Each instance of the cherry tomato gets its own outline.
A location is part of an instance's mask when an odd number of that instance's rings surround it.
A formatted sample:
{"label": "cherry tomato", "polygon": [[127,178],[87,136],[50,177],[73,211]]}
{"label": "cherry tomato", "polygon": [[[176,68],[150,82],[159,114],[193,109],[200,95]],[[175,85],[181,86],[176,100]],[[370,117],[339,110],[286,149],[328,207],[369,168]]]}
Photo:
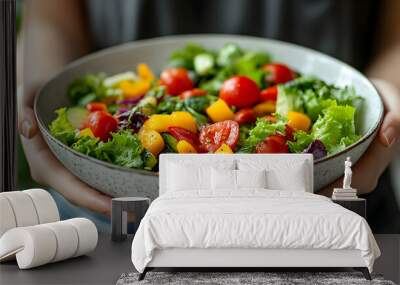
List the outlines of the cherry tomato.
{"label": "cherry tomato", "polygon": [[235,115],[234,120],[240,124],[252,123],[256,121],[256,117],[252,109],[250,108],[244,108],[235,113]]}
{"label": "cherry tomato", "polygon": [[278,89],[276,85],[265,89],[261,91],[260,96],[261,101],[277,101]]}
{"label": "cherry tomato", "polygon": [[115,118],[110,114],[104,111],[96,111],[91,113],[90,113],[87,119],[87,121],[86,126],[90,128],[94,135],[94,136],[99,138],[103,141],[107,141],[111,136],[111,133],[116,131],[118,128],[118,120]]}
{"label": "cherry tomato", "polygon": [[99,111],[107,111],[107,105],[105,103],[97,102],[91,102],[93,103],[89,103],[86,105],[86,109],[90,112]]}
{"label": "cherry tomato", "polygon": [[294,134],[295,130],[287,124],[285,126],[285,131],[286,139],[289,141],[293,141],[294,139]]}
{"label": "cherry tomato", "polygon": [[215,152],[223,143],[227,144],[233,151],[237,144],[239,137],[239,124],[236,122],[231,120],[227,120],[221,122],[215,123],[206,127],[202,128],[200,134],[200,142],[204,149],[205,149],[209,152]]}
{"label": "cherry tomato", "polygon": [[166,86],[167,90],[167,93],[171,95],[178,95],[187,90],[189,90],[193,89],[194,85],[191,79],[190,79],[188,71],[184,68],[167,68],[161,73],[160,78],[160,85]]}
{"label": "cherry tomato", "polygon": [[178,96],[183,100],[193,97],[197,97],[206,95],[207,93],[207,91],[200,89],[195,88],[195,89],[185,91]]}
{"label": "cherry tomato", "polygon": [[199,139],[197,134],[183,128],[179,127],[168,127],[168,132],[178,141],[184,140],[191,144],[192,146],[196,148],[197,151],[201,150],[199,146],[200,146],[200,144]]}
{"label": "cherry tomato", "polygon": [[219,97],[224,100],[227,104],[231,106],[235,106],[239,108],[249,107],[253,105],[259,101],[260,97],[260,93],[257,84],[252,80],[247,77],[243,76],[234,76],[224,82],[219,93]]}
{"label": "cherry tomato", "polygon": [[275,135],[268,136],[265,140],[261,142],[256,145],[256,153],[288,153],[288,147],[286,144],[286,138],[283,136],[279,134],[275,134]]}
{"label": "cherry tomato", "polygon": [[294,79],[295,75],[295,73],[287,66],[283,64],[275,63],[273,64],[267,64],[263,66],[263,69],[269,72],[266,76],[265,80],[269,83],[277,84],[286,82]]}

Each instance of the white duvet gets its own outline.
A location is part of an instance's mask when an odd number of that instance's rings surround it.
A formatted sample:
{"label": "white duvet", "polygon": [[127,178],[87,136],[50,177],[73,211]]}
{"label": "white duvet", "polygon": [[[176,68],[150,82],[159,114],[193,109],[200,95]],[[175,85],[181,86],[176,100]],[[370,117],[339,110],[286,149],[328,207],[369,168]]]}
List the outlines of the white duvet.
{"label": "white duvet", "polygon": [[141,222],[132,244],[132,261],[136,269],[141,273],[152,258],[155,249],[176,248],[248,248],[299,249],[359,249],[367,267],[372,271],[374,260],[381,254],[367,222],[360,216],[334,203],[325,197],[309,193],[296,191],[276,191],[261,189],[246,190],[222,193],[217,196],[203,193],[199,195],[198,191],[173,192],[165,194],[155,200],[152,204]]}

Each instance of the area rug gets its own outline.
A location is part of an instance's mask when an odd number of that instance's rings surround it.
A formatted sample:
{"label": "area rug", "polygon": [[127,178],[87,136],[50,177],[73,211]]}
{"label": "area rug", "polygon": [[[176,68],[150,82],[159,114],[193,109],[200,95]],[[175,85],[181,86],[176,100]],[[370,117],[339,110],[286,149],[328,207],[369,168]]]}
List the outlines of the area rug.
{"label": "area rug", "polygon": [[329,285],[364,284],[395,285],[395,283],[384,279],[379,275],[372,275],[373,281],[366,280],[361,273],[357,272],[268,272],[148,272],[144,280],[138,282],[138,273],[132,273],[122,274],[116,285],[131,285],[138,284],[142,285],[151,284],[156,284],[161,285],[166,284],[175,285],[198,284],[229,285],[264,284],[270,285],[281,284],[289,285],[306,284],[325,284]]}

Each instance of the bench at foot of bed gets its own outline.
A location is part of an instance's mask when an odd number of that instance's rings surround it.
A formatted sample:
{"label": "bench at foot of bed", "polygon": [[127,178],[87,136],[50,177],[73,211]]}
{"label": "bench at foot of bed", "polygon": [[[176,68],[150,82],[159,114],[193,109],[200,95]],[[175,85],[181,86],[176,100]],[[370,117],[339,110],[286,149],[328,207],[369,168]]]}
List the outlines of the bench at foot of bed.
{"label": "bench at foot of bed", "polygon": [[[247,272],[263,271],[268,272],[274,270],[281,272],[284,271],[290,271],[296,269],[296,271],[299,270],[306,272],[307,272],[307,270],[313,269],[315,270],[311,272],[319,271],[323,271],[322,272],[328,268],[322,268],[324,269],[318,268],[245,268],[248,270],[243,270],[244,268],[205,268],[201,267],[203,268],[184,268],[184,272],[189,270],[197,271],[194,269],[198,269],[199,271],[206,272],[213,272],[218,270],[223,269],[223,271],[234,272],[244,272],[249,271]],[[371,276],[367,267],[353,267],[354,271],[361,271],[366,280],[372,280]],[[156,269],[151,267],[146,267],[143,272],[139,274],[138,281],[142,281],[145,277],[147,272],[152,271],[150,270]]]}

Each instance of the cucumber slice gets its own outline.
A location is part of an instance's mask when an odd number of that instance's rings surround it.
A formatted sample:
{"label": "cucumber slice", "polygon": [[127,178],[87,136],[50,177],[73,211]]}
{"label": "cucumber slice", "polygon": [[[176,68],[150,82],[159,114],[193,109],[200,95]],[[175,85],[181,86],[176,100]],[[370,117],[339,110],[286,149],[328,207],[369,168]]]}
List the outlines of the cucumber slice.
{"label": "cucumber slice", "polygon": [[242,55],[242,51],[241,50],[237,45],[233,44],[226,44],[219,52],[217,59],[217,62],[219,66],[227,66],[232,64]]}
{"label": "cucumber slice", "polygon": [[77,103],[78,106],[82,106],[83,107],[92,102],[96,100],[97,97],[95,93],[90,93],[80,98]]}
{"label": "cucumber slice", "polygon": [[194,68],[197,74],[201,75],[205,75],[209,73],[213,68],[215,64],[214,57],[210,54],[203,53],[198,55],[194,58]]}
{"label": "cucumber slice", "polygon": [[119,83],[119,82],[127,80],[131,81],[135,81],[139,79],[137,75],[133,72],[131,71],[127,71],[129,72],[125,72],[121,73],[108,77],[105,79],[104,79],[103,83],[105,87],[113,87]]}
{"label": "cucumber slice", "polygon": [[156,157],[150,152],[146,150],[144,150],[142,154],[142,156],[144,163],[144,169],[148,170],[152,170],[157,163],[158,162]]}
{"label": "cucumber slice", "polygon": [[86,109],[79,107],[72,107],[67,110],[67,117],[72,126],[77,129],[80,129],[87,118],[89,114],[89,113]]}
{"label": "cucumber slice", "polygon": [[162,133],[162,138],[163,136],[164,141],[167,145],[168,148],[172,151],[176,153],[178,152],[177,147],[177,145],[178,141],[171,135],[167,133]]}

